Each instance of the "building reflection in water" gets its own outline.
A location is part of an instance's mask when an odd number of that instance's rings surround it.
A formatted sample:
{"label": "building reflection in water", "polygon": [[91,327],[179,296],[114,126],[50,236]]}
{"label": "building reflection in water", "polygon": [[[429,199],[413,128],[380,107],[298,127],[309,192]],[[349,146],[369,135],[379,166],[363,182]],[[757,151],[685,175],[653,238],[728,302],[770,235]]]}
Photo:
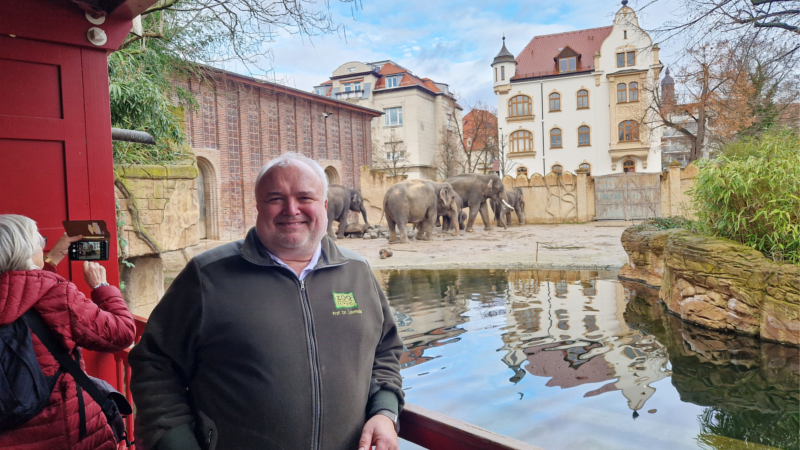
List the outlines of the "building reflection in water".
{"label": "building reflection in water", "polygon": [[591,397],[614,391],[621,391],[635,417],[655,391],[651,384],[671,375],[666,349],[654,337],[628,327],[623,318],[626,302],[625,289],[618,283],[596,283],[598,271],[536,271],[468,270],[457,271],[395,270],[376,273],[390,301],[400,334],[406,347],[401,359],[403,368],[429,362],[433,358],[424,354],[430,349],[459,341],[458,336],[466,331],[462,326],[472,317],[503,317],[501,360],[512,372],[508,382],[519,383],[527,374],[549,378],[546,385],[552,387],[571,388],[586,384],[606,382],[602,387],[586,392],[585,397]]}

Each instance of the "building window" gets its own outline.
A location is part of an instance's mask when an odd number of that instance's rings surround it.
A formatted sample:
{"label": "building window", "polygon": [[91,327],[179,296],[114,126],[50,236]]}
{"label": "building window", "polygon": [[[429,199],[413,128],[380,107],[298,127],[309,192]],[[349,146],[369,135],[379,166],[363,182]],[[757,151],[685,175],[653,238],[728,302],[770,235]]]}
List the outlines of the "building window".
{"label": "building window", "polygon": [[386,80],[386,86],[387,88],[396,87],[398,86],[399,77],[387,77]]}
{"label": "building window", "polygon": [[489,145],[493,145],[494,143],[494,138],[492,137],[488,137],[488,141]]}
{"label": "building window", "polygon": [[634,141],[639,140],[639,124],[631,120],[620,122],[619,127],[619,141]]}
{"label": "building window", "polygon": [[617,102],[620,103],[627,102],[627,93],[626,84],[624,83],[619,83],[617,86]]}
{"label": "building window", "polygon": [[562,132],[560,128],[555,128],[550,131],[550,148],[562,148]]}
{"label": "building window", "polygon": [[551,167],[551,172],[555,173],[560,176],[561,175],[563,171],[563,167],[561,165],[557,164]]}
{"label": "building window", "polygon": [[533,152],[533,135],[531,132],[524,130],[518,130],[510,135],[510,152],[512,153]]}
{"label": "building window", "polygon": [[495,74],[495,81],[498,81],[497,67],[496,69],[496,66],[494,70]]}
{"label": "building window", "polygon": [[636,171],[635,168],[635,161],[631,160],[627,160],[623,162],[623,169],[624,173],[633,173]]}
{"label": "building window", "polygon": [[386,126],[397,126],[403,124],[402,111],[402,107],[392,108],[384,109],[385,115],[385,122]]}
{"label": "building window", "polygon": [[501,80],[505,80],[505,67],[503,66],[501,66]]}
{"label": "building window", "polygon": [[471,138],[467,138],[467,147],[470,148],[472,147],[472,140]]}
{"label": "building window", "polygon": [[627,66],[635,66],[635,51],[631,51],[626,53],[625,52],[617,53],[617,67],[625,67],[627,62]]}
{"label": "building window", "polygon": [[326,94],[327,88],[325,87],[319,87],[315,88],[315,93],[318,95],[325,96]]}
{"label": "building window", "polygon": [[349,68],[348,69],[348,73],[351,73],[355,71],[356,69],[356,67],[351,67]]}
{"label": "building window", "polygon": [[590,146],[590,130],[588,126],[582,126],[578,128],[578,138],[579,146]]}
{"label": "building window", "polygon": [[585,109],[589,108],[589,98],[588,91],[583,89],[578,91],[577,96],[577,108],[580,109]]}
{"label": "building window", "polygon": [[630,66],[634,66],[635,64],[635,52],[633,51],[629,52],[627,52],[627,65]]}
{"label": "building window", "polygon": [[522,175],[526,176],[527,178],[528,170],[526,167],[518,167],[516,173],[517,171],[517,176]]}
{"label": "building window", "polygon": [[588,173],[587,171],[587,176],[590,176],[591,174],[591,165],[588,163],[582,163],[579,165],[579,169],[584,169],[589,171]]}
{"label": "building window", "polygon": [[624,67],[625,65],[625,54],[623,53],[617,53],[617,67]]}
{"label": "building window", "polygon": [[629,101],[633,102],[638,101],[638,83],[636,82],[632,82],[628,84],[629,90]]}
{"label": "building window", "polygon": [[559,72],[562,73],[568,72],[572,72],[576,71],[576,57],[569,57],[567,58],[563,58],[559,59]]}
{"label": "building window", "polygon": [[560,94],[558,93],[553,93],[549,95],[549,110],[552,111],[559,111],[561,110],[560,105]]}
{"label": "building window", "polygon": [[627,39],[627,32],[626,29],[623,33],[624,39]]}
{"label": "building window", "polygon": [[386,160],[389,161],[401,161],[405,159],[404,155],[405,151],[397,151],[393,152],[389,151],[390,152],[386,152]]}
{"label": "building window", "polygon": [[518,95],[511,98],[509,102],[509,117],[526,116],[531,115],[532,105],[532,101],[531,97],[524,95]]}

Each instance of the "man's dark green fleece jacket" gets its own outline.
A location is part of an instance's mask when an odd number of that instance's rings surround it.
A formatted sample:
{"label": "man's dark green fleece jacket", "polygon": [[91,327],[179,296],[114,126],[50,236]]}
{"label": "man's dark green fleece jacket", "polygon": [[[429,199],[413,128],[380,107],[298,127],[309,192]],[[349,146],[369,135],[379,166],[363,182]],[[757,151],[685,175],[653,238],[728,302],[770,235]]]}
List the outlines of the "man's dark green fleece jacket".
{"label": "man's dark green fleece jacket", "polygon": [[132,371],[131,387],[137,409],[136,437],[143,440],[145,448],[170,449],[356,449],[365,420],[384,408],[398,413],[403,401],[399,361],[403,346],[386,299],[365,260],[353,252],[339,248],[326,235],[322,242],[322,255],[315,269],[301,282],[291,271],[274,263],[252,228],[246,238],[200,254],[178,275],[150,317],[141,340],[129,355]]}

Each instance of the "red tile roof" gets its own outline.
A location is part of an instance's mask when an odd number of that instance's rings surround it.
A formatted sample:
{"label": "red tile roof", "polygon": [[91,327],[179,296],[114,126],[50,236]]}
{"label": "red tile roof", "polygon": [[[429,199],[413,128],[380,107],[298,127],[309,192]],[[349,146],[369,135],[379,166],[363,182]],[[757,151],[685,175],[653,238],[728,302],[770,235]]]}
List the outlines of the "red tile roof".
{"label": "red tile roof", "polygon": [[517,63],[516,74],[512,79],[516,79],[558,74],[557,67],[554,58],[568,46],[581,55],[578,66],[578,71],[594,70],[594,53],[599,50],[604,40],[610,33],[613,26],[596,28],[534,37],[516,58]]}
{"label": "red tile roof", "polygon": [[390,62],[386,62],[381,68],[379,74],[383,76],[401,73],[403,73],[407,71],[398,67]]}
{"label": "red tile roof", "polygon": [[[420,78],[414,75],[407,70],[400,67],[390,62],[385,62],[378,73],[378,79],[375,84],[373,90],[381,90],[386,88],[386,77],[393,75],[402,75],[398,87],[413,86],[419,86],[435,94],[443,93],[430,78]],[[328,80],[320,85],[332,85],[332,81]],[[348,83],[356,80],[347,80]],[[327,96],[331,95],[329,90]]]}

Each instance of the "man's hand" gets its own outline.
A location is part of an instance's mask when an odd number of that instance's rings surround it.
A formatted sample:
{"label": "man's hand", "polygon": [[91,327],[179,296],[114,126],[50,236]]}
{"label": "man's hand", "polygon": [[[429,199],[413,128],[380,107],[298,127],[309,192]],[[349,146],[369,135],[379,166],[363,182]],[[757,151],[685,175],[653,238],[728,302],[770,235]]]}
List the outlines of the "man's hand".
{"label": "man's hand", "polygon": [[373,445],[376,446],[376,450],[398,450],[398,438],[396,433],[394,424],[391,419],[378,413],[368,420],[363,428],[361,438],[359,442],[359,450],[370,450]]}

